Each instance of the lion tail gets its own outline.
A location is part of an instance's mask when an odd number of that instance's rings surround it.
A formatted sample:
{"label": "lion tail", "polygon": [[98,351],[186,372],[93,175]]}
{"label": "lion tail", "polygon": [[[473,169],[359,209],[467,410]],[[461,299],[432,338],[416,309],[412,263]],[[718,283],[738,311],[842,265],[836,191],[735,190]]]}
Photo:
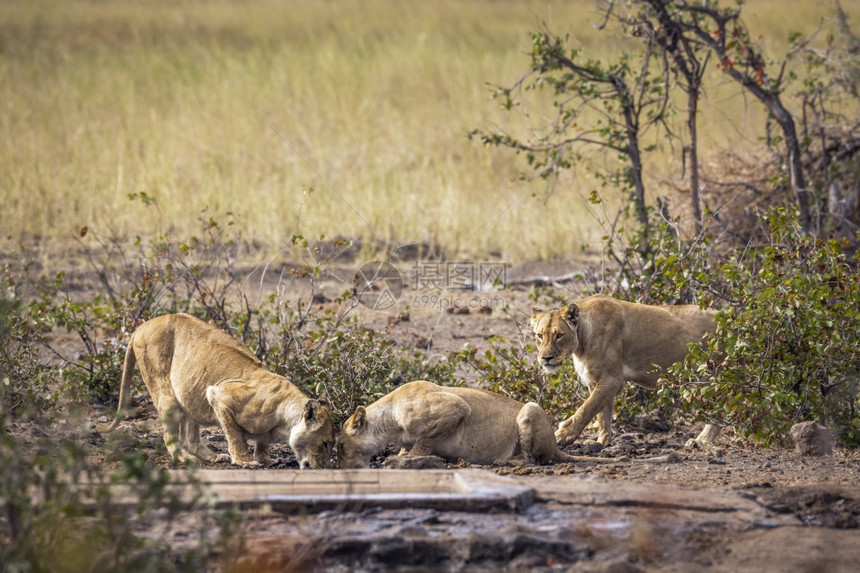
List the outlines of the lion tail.
{"label": "lion tail", "polygon": [[105,428],[106,433],[112,432],[117,427],[124,417],[130,400],[132,378],[136,362],[133,343],[134,335],[131,336],[127,347],[123,367],[123,372],[121,381],[117,412],[114,420],[109,427]]}
{"label": "lion tail", "polygon": [[572,462],[576,461],[575,457],[562,451],[560,448],[556,447],[555,453],[552,461],[563,462]]}
{"label": "lion tail", "polygon": [[597,463],[612,463],[620,461],[614,458],[604,458],[592,456],[578,456],[567,454],[557,447],[553,460],[553,461],[564,462],[574,462]]}

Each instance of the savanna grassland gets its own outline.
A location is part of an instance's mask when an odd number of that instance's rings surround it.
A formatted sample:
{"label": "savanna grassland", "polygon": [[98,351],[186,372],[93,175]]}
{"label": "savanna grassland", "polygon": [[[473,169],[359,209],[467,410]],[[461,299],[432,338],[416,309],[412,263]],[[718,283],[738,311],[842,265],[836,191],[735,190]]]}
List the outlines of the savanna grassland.
{"label": "savanna grassland", "polygon": [[[600,234],[584,200],[596,185],[586,168],[574,168],[548,198],[543,182],[520,178],[526,162],[507,150],[485,148],[466,134],[476,128],[526,133],[544,125],[551,104],[537,100],[527,115],[502,114],[487,85],[510,85],[528,68],[529,34],[545,21],[555,32],[566,32],[595,57],[617,54],[630,45],[624,37],[594,28],[599,16],[592,2],[394,1],[281,2],[189,1],[8,0],[0,5],[0,225],[4,240],[66,243],[85,226],[96,235],[129,238],[173,231],[185,236],[197,230],[200,214],[234,222],[245,237],[277,251],[292,235],[362,237],[397,243],[418,241],[435,244],[450,253],[497,254],[511,261],[575,256],[582,248],[596,248]],[[719,157],[721,150],[754,144],[765,114],[731,85],[711,83],[700,128],[705,157]],[[784,52],[791,31],[812,32],[832,11],[828,2],[751,0],[743,11],[753,36],[761,36],[767,51]],[[650,156],[652,180],[668,182],[680,177],[680,150],[667,147]],[[848,1],[843,8],[857,19],[860,6]]]}

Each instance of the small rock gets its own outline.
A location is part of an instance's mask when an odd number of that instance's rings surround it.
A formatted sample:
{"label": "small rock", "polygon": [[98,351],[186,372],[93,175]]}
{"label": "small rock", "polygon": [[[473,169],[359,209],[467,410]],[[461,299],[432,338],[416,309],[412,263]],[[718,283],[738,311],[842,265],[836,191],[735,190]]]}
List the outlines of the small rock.
{"label": "small rock", "polygon": [[670,428],[669,423],[660,416],[659,412],[654,411],[649,413],[638,416],[633,423],[637,428],[650,433],[659,432],[668,432]]}
{"label": "small rock", "polygon": [[601,452],[604,448],[603,444],[595,441],[596,442],[586,442],[582,448],[586,455],[593,455]]}
{"label": "small rock", "polygon": [[810,456],[822,456],[831,455],[834,445],[834,441],[827,429],[827,428],[813,421],[807,421],[798,423],[792,426],[789,433],[796,446],[796,452],[801,455]]}

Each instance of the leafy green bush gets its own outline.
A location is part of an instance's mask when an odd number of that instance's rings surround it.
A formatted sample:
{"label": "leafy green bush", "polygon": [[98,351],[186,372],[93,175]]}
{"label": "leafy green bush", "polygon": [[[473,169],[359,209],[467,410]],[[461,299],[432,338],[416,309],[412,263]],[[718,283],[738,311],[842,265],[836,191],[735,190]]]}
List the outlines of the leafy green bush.
{"label": "leafy green bush", "polygon": [[45,362],[42,350],[45,348],[44,331],[47,325],[32,321],[27,305],[21,300],[24,281],[10,264],[0,268],[0,354],[0,409],[24,417],[34,416],[51,408],[54,402],[54,370]]}
{"label": "leafy green bush", "polygon": [[457,385],[463,383],[454,378],[458,362],[447,357],[434,358],[419,350],[400,346],[384,333],[364,328],[327,308],[320,313],[307,316],[300,324],[281,323],[276,326],[284,335],[277,343],[269,347],[264,359],[271,369],[282,374],[310,395],[326,397],[334,406],[336,419],[342,420],[350,416],[357,406],[369,404],[391,391],[399,384],[418,379],[425,379],[444,385]]}
{"label": "leafy green bush", "polygon": [[[857,247],[857,151],[849,142],[856,130],[857,76],[856,38],[842,9],[836,6],[836,27],[823,50],[796,33],[790,39],[791,48],[779,63],[766,61],[743,22],[739,6],[723,9],[715,2],[683,4],[644,2],[607,3],[603,28],[643,42],[638,50],[626,50],[612,60],[595,60],[544,25],[533,37],[529,68],[512,85],[495,90],[503,108],[526,117],[535,104],[550,102],[558,113],[537,131],[516,128],[472,132],[485,144],[507,147],[524,154],[531,173],[547,180],[552,193],[560,173],[575,167],[589,171],[622,200],[617,214],[608,213],[597,189],[591,191],[591,204],[605,223],[603,276],[597,278],[594,290],[639,303],[688,303],[727,308],[719,317],[720,334],[708,349],[722,358],[709,360],[701,351],[689,359],[680,398],[685,405],[701,404],[700,417],[727,420],[768,444],[783,435],[789,422],[809,417],[829,422],[846,441],[858,441],[857,278],[857,261],[848,261],[845,250]],[[768,110],[768,124],[760,139],[779,160],[763,168],[755,162],[756,176],[732,176],[733,169],[716,168],[713,182],[700,177],[698,111],[705,82],[712,70],[734,80]],[[683,164],[688,166],[692,217],[671,217],[668,202],[645,187],[656,180],[647,153],[672,140],[683,142]],[[643,400],[628,391],[623,396],[628,414],[660,404],[655,393]],[[477,364],[508,389],[516,386],[488,355]],[[757,207],[791,205],[798,213],[776,212],[763,219]],[[795,95],[800,105],[789,109],[783,100],[800,77],[803,85]],[[688,115],[677,114],[673,94],[686,94]],[[700,194],[708,185],[712,212],[708,213]],[[769,236],[771,245],[763,248],[748,244]],[[838,241],[812,240],[813,235],[837,237]],[[797,63],[803,61],[808,68],[798,76]],[[666,387],[663,397],[670,398],[674,389]],[[681,117],[687,121],[686,129],[678,129]],[[721,234],[713,243],[707,232]],[[597,148],[600,161],[588,156]]]}
{"label": "leafy green bush", "polygon": [[717,336],[711,338],[705,347],[694,347],[684,364],[678,364],[671,373],[682,385],[664,385],[664,394],[679,400],[685,409],[695,412],[698,417],[736,426],[746,435],[768,444],[786,442],[788,429],[795,422],[811,419],[824,423],[846,443],[860,444],[860,419],[857,408],[860,397],[860,328],[860,276],[857,259],[850,261],[839,241],[814,239],[800,232],[795,212],[777,209],[768,216],[771,244],[731,259],[720,270],[730,285],[732,304],[717,316]]}
{"label": "leafy green bush", "polygon": [[[860,329],[856,328],[860,317],[860,259],[849,259],[849,241],[815,239],[803,233],[793,210],[775,209],[763,219],[767,245],[735,252],[724,245],[713,246],[705,233],[691,239],[682,239],[677,227],[679,221],[656,216],[651,228],[651,247],[646,254],[624,243],[623,234],[612,231],[605,237],[608,254],[617,262],[604,284],[618,298],[648,303],[693,303],[719,308],[718,333],[705,347],[694,346],[686,361],[669,370],[659,392],[648,392],[628,384],[614,405],[619,418],[630,420],[639,414],[678,405],[698,419],[737,427],[742,434],[765,444],[785,444],[791,424],[812,418],[828,426],[837,437],[850,444],[860,444],[860,418],[856,409],[860,400]],[[521,399],[534,399],[540,389],[550,388],[547,408],[563,419],[573,406],[576,374],[572,369],[542,383],[539,371],[530,375],[527,365],[510,358],[509,351],[477,357],[473,354],[466,357],[490,380],[493,389]]]}
{"label": "leafy green bush", "polygon": [[346,419],[358,405],[364,405],[379,398],[392,389],[388,384],[394,374],[394,344],[369,330],[337,328],[329,331],[317,330],[305,333],[300,344],[296,346],[284,367],[284,373],[288,378],[314,396],[325,396],[334,406],[336,419]]}
{"label": "leafy green bush", "polygon": [[456,355],[454,359],[472,368],[482,376],[481,384],[484,388],[510,397],[522,402],[534,401],[543,407],[552,419],[564,420],[575,412],[577,404],[577,397],[582,398],[586,395],[579,392],[582,388],[576,383],[576,374],[567,362],[559,372],[553,375],[546,375],[534,359],[536,348],[530,344],[520,346],[509,343],[504,337],[494,336],[489,339],[490,348],[481,353],[474,347],[465,348]]}

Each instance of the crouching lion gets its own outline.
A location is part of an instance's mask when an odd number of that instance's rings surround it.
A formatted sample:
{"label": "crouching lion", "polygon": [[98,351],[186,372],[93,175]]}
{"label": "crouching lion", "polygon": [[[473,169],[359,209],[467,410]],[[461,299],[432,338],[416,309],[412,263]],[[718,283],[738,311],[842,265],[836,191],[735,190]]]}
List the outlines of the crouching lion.
{"label": "crouching lion", "polygon": [[[626,380],[647,388],[655,388],[661,370],[683,359],[688,351],[688,345],[715,331],[714,312],[694,305],[663,306],[639,304],[617,300],[606,295],[594,295],[558,309],[546,312],[534,308],[529,321],[536,338],[538,361],[546,372],[554,373],[568,357],[572,357],[576,373],[589,389],[590,395],[571,417],[563,422],[554,434],[561,446],[573,443],[596,416],[598,424],[598,441],[605,446],[611,442],[614,403]],[[721,427],[708,424],[697,438],[687,444],[709,445],[717,436]]]}
{"label": "crouching lion", "polygon": [[525,404],[490,391],[458,387],[445,387],[426,381],[414,381],[405,384],[366,407],[359,406],[342,427],[337,446],[337,466],[343,468],[369,467],[370,458],[390,443],[401,449],[400,455],[417,456],[433,455],[450,459],[461,459],[474,464],[486,464],[508,462],[520,464],[542,464],[551,461],[575,461],[574,457],[557,449],[550,420],[543,409],[533,401]]}
{"label": "crouching lion", "polygon": [[[269,465],[268,447],[271,442],[286,441],[295,454],[300,467],[323,468],[330,467],[334,433],[331,408],[326,402],[310,399],[288,380],[267,370],[253,354],[224,331],[186,314],[174,314],[154,318],[141,325],[132,335],[126,351],[117,416],[107,431],[112,431],[120,422],[130,397],[133,371],[136,363],[163,424],[165,444],[174,461],[228,461],[241,466]],[[199,434],[199,427],[217,425],[222,428],[227,439],[229,456],[214,452]],[[247,439],[255,441],[254,458],[249,453]]]}

